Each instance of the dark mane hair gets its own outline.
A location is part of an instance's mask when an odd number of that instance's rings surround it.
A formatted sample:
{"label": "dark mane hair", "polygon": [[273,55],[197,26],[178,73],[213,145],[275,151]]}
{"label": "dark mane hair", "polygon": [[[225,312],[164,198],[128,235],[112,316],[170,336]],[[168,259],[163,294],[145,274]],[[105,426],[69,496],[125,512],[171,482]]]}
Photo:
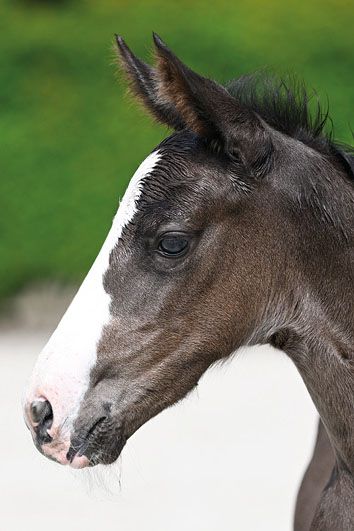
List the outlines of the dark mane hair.
{"label": "dark mane hair", "polygon": [[333,124],[329,114],[329,105],[323,108],[315,91],[309,92],[304,83],[294,77],[280,78],[263,72],[241,77],[230,82],[226,86],[227,91],[242,104],[259,115],[265,122],[278,131],[302,142],[340,164],[349,176],[354,180],[354,148],[345,144],[335,141],[333,137]]}

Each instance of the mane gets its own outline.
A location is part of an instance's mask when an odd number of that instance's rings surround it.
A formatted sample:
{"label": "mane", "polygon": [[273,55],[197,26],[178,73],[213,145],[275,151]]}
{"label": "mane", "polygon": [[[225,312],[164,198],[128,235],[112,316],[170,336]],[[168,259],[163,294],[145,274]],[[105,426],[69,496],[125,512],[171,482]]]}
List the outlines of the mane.
{"label": "mane", "polygon": [[280,78],[264,73],[257,73],[252,75],[244,76],[231,81],[226,87],[229,93],[245,106],[260,116],[265,122],[278,131],[298,140],[307,145],[338,163],[353,181],[354,179],[354,148],[334,140],[333,129],[333,123],[329,115],[329,109],[328,102],[325,108],[320,104],[316,91],[309,92],[304,83],[294,77]]}

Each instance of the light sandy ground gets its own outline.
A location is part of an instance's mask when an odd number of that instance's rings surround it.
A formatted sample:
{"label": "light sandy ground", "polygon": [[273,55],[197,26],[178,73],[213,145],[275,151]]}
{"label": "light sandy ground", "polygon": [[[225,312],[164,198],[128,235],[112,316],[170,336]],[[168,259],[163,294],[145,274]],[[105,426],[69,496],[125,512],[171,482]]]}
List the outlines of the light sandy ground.
{"label": "light sandy ground", "polygon": [[119,464],[99,472],[72,471],[48,461],[36,451],[24,426],[20,407],[22,389],[36,357],[50,334],[51,322],[43,330],[27,325],[7,326],[0,329],[0,408],[1,416],[0,529],[6,531],[69,531],[74,530],[97,531],[285,531],[290,530],[296,490],[306,463],[310,455],[315,433],[316,415],[304,385],[292,364],[283,354],[269,348],[246,349],[228,364],[209,371],[193,394],[180,404],[158,416],[138,431],[126,446]]}

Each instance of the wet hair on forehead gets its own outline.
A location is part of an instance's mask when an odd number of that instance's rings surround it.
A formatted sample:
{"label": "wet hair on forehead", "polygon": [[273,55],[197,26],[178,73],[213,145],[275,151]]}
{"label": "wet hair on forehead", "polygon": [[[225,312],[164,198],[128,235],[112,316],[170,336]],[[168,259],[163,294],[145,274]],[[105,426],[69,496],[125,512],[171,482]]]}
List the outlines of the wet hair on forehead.
{"label": "wet hair on forehead", "polygon": [[247,182],[247,174],[240,161],[230,160],[225,154],[216,153],[209,148],[205,140],[190,131],[186,130],[174,134],[164,140],[156,149],[160,156],[159,160],[152,172],[145,176],[142,182],[142,191],[136,206],[141,211],[149,208],[161,206],[161,214],[172,205],[189,208],[196,200],[205,198],[209,203],[221,197],[225,200],[226,190],[248,192],[251,184]]}
{"label": "wet hair on forehead", "polygon": [[[136,200],[136,211],[130,222],[123,228],[122,238],[126,243],[137,232],[143,231],[152,232],[161,226],[171,223],[184,224],[188,219],[191,223],[195,217],[217,208],[226,211],[230,194],[240,186],[242,194],[246,188],[246,184],[241,185],[242,175],[238,177],[235,171],[235,162],[233,161],[230,168],[230,161],[223,160],[224,156],[216,155],[208,149],[203,139],[189,131],[180,131],[163,140],[152,153],[158,154],[158,159],[153,168],[143,176],[139,184],[140,193]],[[239,184],[233,182],[237,179]]]}

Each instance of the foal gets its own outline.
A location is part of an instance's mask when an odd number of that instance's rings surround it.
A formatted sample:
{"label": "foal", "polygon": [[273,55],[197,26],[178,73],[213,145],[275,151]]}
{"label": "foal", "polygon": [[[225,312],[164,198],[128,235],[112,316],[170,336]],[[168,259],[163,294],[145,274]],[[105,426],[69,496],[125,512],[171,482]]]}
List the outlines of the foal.
{"label": "foal", "polygon": [[25,418],[39,451],[58,462],[76,467],[114,462],[129,437],[152,416],[187,395],[210,365],[228,356],[241,346],[270,343],[286,352],[298,368],[322,419],[314,457],[302,486],[297,507],[296,530],[354,530],[354,442],[353,438],[354,354],[354,313],[353,266],[354,186],[353,159],[322,133],[325,120],[320,111],[311,120],[305,91],[294,92],[284,84],[258,84],[256,77],[239,79],[226,88],[189,70],[154,34],[157,62],[155,70],[134,56],[121,38],[117,37],[118,51],[132,90],[157,120],[173,128],[176,132],[160,144],[140,166],[129,185],[102,250],[68,310],[38,360],[26,393]]}

